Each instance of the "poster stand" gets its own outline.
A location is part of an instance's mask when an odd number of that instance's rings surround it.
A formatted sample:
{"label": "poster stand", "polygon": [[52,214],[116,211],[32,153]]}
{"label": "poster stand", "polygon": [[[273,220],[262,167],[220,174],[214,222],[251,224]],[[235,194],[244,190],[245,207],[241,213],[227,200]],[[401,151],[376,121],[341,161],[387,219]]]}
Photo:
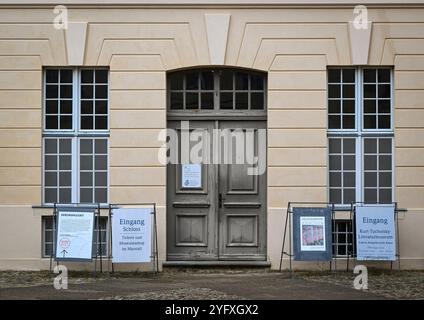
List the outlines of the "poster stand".
{"label": "poster stand", "polygon": [[[97,260],[100,259],[100,270],[102,273],[102,252],[100,240],[100,203],[87,204],[75,203],[54,203],[53,208],[53,240],[52,249],[50,255],[49,272],[52,272],[53,259],[56,257],[57,237],[57,225],[58,213],[59,209],[93,209],[94,213],[95,223],[95,229],[97,245],[96,247],[94,259],[94,276],[96,276],[97,266]],[[59,266],[59,262],[60,261],[56,260],[56,265]]]}
{"label": "poster stand", "polygon": [[[352,202],[350,210],[350,220],[352,224],[352,231],[354,239],[353,240],[353,248],[352,252],[348,253],[347,258],[347,262],[346,271],[350,270],[349,269],[349,258],[356,258],[356,252],[355,248],[356,244],[355,238],[356,232],[356,207],[359,205],[370,205],[369,203],[359,202]],[[399,212],[403,212],[407,211],[403,209],[402,210],[398,208],[397,202],[393,202],[385,205],[394,205],[394,215],[396,238],[396,254],[395,254],[398,264],[398,271],[400,271],[401,265],[400,256],[399,221]],[[390,261],[390,270],[393,270],[393,261]]]}
{"label": "poster stand", "polygon": [[158,244],[157,226],[156,207],[156,203],[120,203],[118,204],[109,204],[109,211],[108,215],[109,221],[109,243],[108,266],[108,272],[110,272],[110,265],[112,270],[112,273],[114,273],[114,264],[112,260],[112,225],[113,209],[116,209],[124,207],[133,206],[147,206],[151,207],[151,213],[153,216],[153,230],[152,234],[153,240],[153,246],[151,258],[153,263],[152,273],[155,274],[159,272]]}
{"label": "poster stand", "polygon": [[[279,272],[283,271],[282,270],[282,264],[284,256],[289,256],[289,268],[291,277],[293,276],[293,272],[292,263],[294,254],[293,253],[293,246],[292,239],[293,237],[292,232],[293,208],[292,204],[299,205],[320,205],[324,208],[331,207],[331,214],[332,226],[334,229],[335,217],[335,209],[333,203],[323,202],[288,202],[285,221],[284,224],[284,229],[282,246],[280,260],[279,268]],[[288,252],[286,249],[286,243],[287,229],[288,228],[289,237]],[[333,254],[329,264],[329,270],[332,271],[332,263],[335,258]]]}

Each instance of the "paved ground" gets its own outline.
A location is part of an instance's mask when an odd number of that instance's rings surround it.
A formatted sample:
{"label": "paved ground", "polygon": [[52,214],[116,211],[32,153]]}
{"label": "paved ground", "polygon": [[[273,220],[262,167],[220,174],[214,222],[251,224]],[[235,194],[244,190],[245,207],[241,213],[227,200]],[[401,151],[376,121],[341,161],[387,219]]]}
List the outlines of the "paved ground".
{"label": "paved ground", "polygon": [[296,272],[292,279],[288,273],[244,271],[233,272],[216,270],[211,272],[166,272],[156,276],[149,274],[116,274],[112,276],[105,274],[93,279],[91,273],[71,273],[68,290],[54,290],[53,285],[53,279],[55,275],[44,272],[0,272],[0,299],[156,299],[175,299],[179,300],[194,299],[211,299],[215,300],[228,299],[359,299],[413,298],[418,299],[424,299],[424,272],[386,272],[369,274],[369,291],[359,291],[352,288],[354,273],[316,273]]}

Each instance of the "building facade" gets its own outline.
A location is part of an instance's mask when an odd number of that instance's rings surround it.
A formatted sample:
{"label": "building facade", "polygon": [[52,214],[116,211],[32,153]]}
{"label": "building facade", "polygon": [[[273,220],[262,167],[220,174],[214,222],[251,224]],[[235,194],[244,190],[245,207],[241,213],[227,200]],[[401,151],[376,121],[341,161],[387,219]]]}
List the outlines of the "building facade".
{"label": "building facade", "polygon": [[[402,269],[424,268],[424,113],[424,1],[300,1],[156,1],[50,1],[46,0],[18,1],[2,0],[0,6],[0,269],[47,269],[53,244],[52,207],[54,203],[157,203],[159,264],[205,262],[279,266],[287,203],[296,201],[333,202],[338,209],[332,235],[339,241],[333,252],[342,258],[350,251],[354,240],[347,209],[352,202],[387,203],[397,202],[399,208],[407,209],[399,214],[399,248]],[[175,129],[179,138],[185,122],[209,137],[217,129],[253,131],[250,143],[263,168],[263,174],[246,175],[246,165],[210,164],[193,167],[164,163],[160,158],[164,143],[160,138],[165,129]],[[107,209],[103,209],[100,223],[102,252],[109,249]],[[201,180],[184,182],[185,169],[200,170]],[[219,147],[206,146],[213,158]],[[91,268],[90,264],[70,264],[75,268]],[[306,268],[325,267],[317,263],[307,263]],[[150,270],[149,264],[136,267]]]}

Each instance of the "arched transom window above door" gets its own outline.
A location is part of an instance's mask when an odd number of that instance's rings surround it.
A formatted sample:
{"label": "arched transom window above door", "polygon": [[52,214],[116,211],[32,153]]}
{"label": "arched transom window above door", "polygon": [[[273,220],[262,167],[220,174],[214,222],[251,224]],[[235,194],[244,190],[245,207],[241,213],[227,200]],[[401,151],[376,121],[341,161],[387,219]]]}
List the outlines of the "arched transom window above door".
{"label": "arched transom window above door", "polygon": [[202,69],[178,71],[169,73],[167,82],[168,94],[168,110],[173,111],[192,111],[197,110],[201,111],[214,110],[251,110],[262,111],[266,110],[266,74],[261,72],[239,69],[222,68],[220,69]]}

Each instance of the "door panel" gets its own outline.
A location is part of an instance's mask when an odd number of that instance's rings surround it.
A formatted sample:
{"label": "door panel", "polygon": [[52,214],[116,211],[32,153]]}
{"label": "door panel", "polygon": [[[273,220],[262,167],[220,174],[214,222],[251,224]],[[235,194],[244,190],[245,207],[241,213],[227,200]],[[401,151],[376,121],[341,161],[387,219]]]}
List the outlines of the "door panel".
{"label": "door panel", "polygon": [[[253,165],[234,162],[230,164],[224,164],[219,166],[219,187],[220,197],[219,209],[220,249],[219,253],[220,259],[237,260],[263,260],[267,257],[265,253],[266,237],[266,174],[258,175],[249,175],[248,170]],[[261,161],[265,161],[262,165],[266,165],[266,158],[259,158],[259,134],[258,129],[266,129],[266,125],[264,122],[252,121],[221,121],[219,125],[220,129],[228,129],[231,133],[238,129],[242,129],[250,132],[253,137],[253,146],[249,150],[247,147],[249,143],[247,139],[238,141],[235,137],[229,145],[222,144],[220,148],[221,152],[225,152],[224,148],[230,148],[230,144],[233,149],[244,143],[246,147],[244,163],[253,163],[253,156],[257,157]]]}
{"label": "door panel", "polygon": [[[167,169],[167,229],[168,235],[167,239],[168,255],[168,259],[173,260],[206,260],[217,259],[217,240],[216,189],[216,179],[217,171],[215,166],[206,164],[199,164],[201,171],[201,177],[200,182],[196,181],[192,182],[184,180],[182,172],[184,167],[182,164],[168,164]],[[215,124],[214,121],[190,121],[190,129],[202,129],[201,136],[210,135]],[[182,122],[176,121],[174,122],[168,122],[168,128],[176,130],[178,139],[178,163],[181,163],[182,157],[181,130],[180,126]],[[198,139],[203,142],[203,150],[210,150],[211,146],[208,138]],[[189,151],[196,147],[196,142],[191,141]],[[199,156],[204,156],[201,152]]]}

